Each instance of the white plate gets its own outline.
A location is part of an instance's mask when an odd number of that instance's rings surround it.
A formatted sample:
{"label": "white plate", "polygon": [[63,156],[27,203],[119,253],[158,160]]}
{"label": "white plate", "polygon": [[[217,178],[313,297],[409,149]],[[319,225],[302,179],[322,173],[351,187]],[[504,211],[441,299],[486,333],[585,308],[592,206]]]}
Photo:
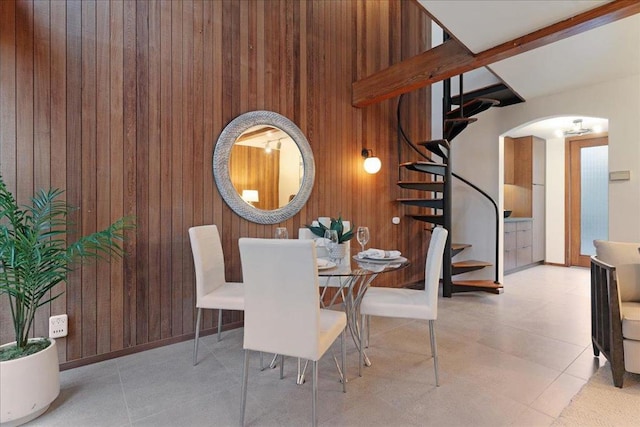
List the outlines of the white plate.
{"label": "white plate", "polygon": [[406,258],[401,256],[392,258],[373,258],[361,257],[357,255],[353,256],[353,257],[356,261],[372,263],[380,263],[384,264],[398,262],[406,262],[407,260]]}
{"label": "white plate", "polygon": [[318,265],[318,270],[326,270],[334,267],[337,265],[333,262],[329,261],[326,264],[322,265]]}

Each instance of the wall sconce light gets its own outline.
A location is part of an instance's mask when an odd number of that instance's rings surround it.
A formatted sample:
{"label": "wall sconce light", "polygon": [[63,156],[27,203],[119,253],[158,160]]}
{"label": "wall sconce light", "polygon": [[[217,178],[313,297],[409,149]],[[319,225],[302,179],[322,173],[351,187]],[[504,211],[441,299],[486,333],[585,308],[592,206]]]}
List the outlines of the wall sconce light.
{"label": "wall sconce light", "polygon": [[370,174],[374,174],[380,171],[381,167],[381,162],[379,158],[374,156],[371,149],[362,148],[361,154],[364,159],[364,170]]}
{"label": "wall sconce light", "polygon": [[253,206],[254,201],[255,202],[259,202],[259,195],[258,190],[243,190],[242,192],[242,196],[241,196],[244,201]]}

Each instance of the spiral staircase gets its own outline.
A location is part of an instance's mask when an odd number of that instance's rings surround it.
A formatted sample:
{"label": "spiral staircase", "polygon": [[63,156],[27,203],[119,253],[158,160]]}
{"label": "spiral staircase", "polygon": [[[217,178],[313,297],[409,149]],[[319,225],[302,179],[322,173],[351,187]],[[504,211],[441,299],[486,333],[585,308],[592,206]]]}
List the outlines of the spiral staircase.
{"label": "spiral staircase", "polygon": [[[499,100],[466,94],[456,97],[451,97],[451,80],[444,80],[443,111],[443,139],[432,140],[413,144],[403,129],[400,116],[402,96],[398,105],[398,121],[400,140],[406,143],[425,160],[400,163],[398,186],[404,189],[420,191],[421,197],[401,198],[396,200],[402,204],[418,209],[405,215],[428,224],[427,229],[440,225],[451,231],[453,210],[452,205],[452,179],[457,179],[477,191],[489,200],[494,207],[496,236],[495,247],[495,278],[491,280],[454,280],[453,276],[485,268],[494,264],[485,260],[458,259],[458,255],[471,247],[472,243],[452,243],[451,236],[455,233],[450,232],[445,248],[443,268],[443,296],[451,297],[453,293],[478,291],[500,293],[503,287],[498,280],[498,238],[499,214],[497,205],[491,197],[471,182],[453,172],[451,159],[452,141],[472,123],[478,119],[473,116],[500,104]],[[505,105],[520,101],[505,97]],[[458,76],[460,84],[460,93],[463,94],[462,76]],[[442,160],[434,161],[428,153],[438,156]]]}

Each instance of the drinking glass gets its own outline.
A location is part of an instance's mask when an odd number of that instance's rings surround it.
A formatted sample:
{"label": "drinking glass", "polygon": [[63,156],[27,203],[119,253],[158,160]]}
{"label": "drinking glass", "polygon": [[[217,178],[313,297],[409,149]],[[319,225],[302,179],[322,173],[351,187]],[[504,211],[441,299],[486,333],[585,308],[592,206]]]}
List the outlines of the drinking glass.
{"label": "drinking glass", "polygon": [[368,227],[362,226],[361,226],[357,228],[357,240],[360,244],[362,248],[362,252],[364,252],[366,243],[370,240],[370,235]]}
{"label": "drinking glass", "polygon": [[283,227],[277,227],[275,233],[275,238],[278,239],[288,239],[288,233],[287,228]]}
{"label": "drinking glass", "polygon": [[333,262],[335,261],[334,252],[338,245],[339,244],[337,230],[326,230],[324,234],[324,238],[326,239],[326,246],[328,250],[331,261]]}

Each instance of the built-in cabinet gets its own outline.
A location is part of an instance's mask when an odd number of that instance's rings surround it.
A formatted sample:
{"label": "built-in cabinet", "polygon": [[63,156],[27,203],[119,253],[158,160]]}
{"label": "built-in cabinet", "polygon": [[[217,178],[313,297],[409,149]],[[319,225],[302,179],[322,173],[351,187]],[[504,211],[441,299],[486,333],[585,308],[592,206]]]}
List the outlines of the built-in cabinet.
{"label": "built-in cabinet", "polygon": [[528,265],[533,263],[533,229],[532,224],[533,220],[530,218],[523,218],[521,219],[515,219],[506,221],[504,227],[504,267],[505,271],[511,270]]}
{"label": "built-in cabinet", "polygon": [[543,261],[545,257],[545,149],[546,140],[533,136],[517,138],[504,137],[504,209],[513,211],[511,217],[505,220],[504,229],[504,272],[510,272]]}

